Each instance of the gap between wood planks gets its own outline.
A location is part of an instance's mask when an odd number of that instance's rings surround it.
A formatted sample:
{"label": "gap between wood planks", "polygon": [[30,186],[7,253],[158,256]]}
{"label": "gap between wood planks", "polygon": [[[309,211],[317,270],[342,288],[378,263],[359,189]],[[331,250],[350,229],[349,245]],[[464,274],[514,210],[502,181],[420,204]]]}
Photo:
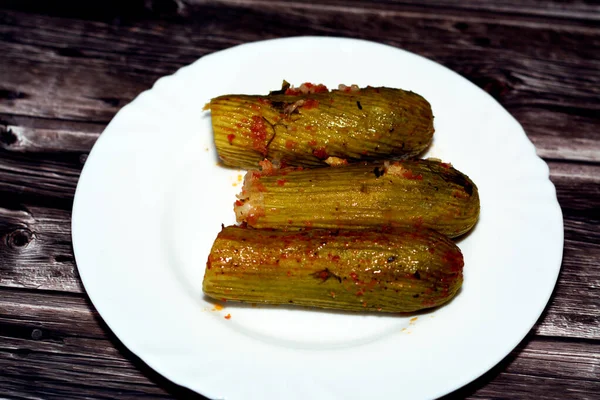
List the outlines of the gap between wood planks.
{"label": "gap between wood planks", "polygon": [[[72,296],[34,291],[0,289],[0,370],[4,371],[2,382],[16,389],[19,382],[34,376],[37,382],[35,392],[39,395],[52,395],[57,388],[68,386],[70,390],[109,396],[116,390],[142,395],[148,391],[157,396],[166,386],[171,392],[181,390],[153,372],[140,360],[127,350],[109,330],[84,296]],[[524,377],[533,384],[556,386],[564,389],[579,390],[583,393],[594,393],[600,384],[596,374],[600,364],[600,341],[533,336],[529,335],[503,360],[482,377],[458,391],[454,396],[488,396],[502,387],[506,382]],[[532,394],[524,386],[518,397]],[[80,385],[71,382],[85,382]]]}
{"label": "gap between wood planks", "polygon": [[[559,33],[555,25],[533,28],[520,23],[509,29],[502,26],[497,18],[479,22],[450,22],[440,15],[438,22],[409,17],[395,18],[383,16],[371,18],[360,12],[341,19],[337,13],[329,12],[314,16],[298,15],[287,9],[256,7],[249,17],[243,9],[229,11],[237,14],[235,29],[231,18],[225,18],[210,8],[198,16],[209,25],[198,26],[196,20],[161,21],[133,20],[126,26],[113,27],[98,22],[95,27],[79,21],[15,13],[9,20],[13,23],[0,27],[6,38],[5,71],[7,78],[3,89],[7,101],[0,103],[0,112],[35,116],[85,120],[110,120],[118,108],[149,87],[159,77],[169,73],[214,49],[262,38],[254,33],[255,24],[262,23],[267,31],[267,37],[292,36],[296,34],[327,34],[331,29],[345,36],[353,36],[388,43],[434,59],[466,77],[489,92],[511,111],[527,106],[540,111],[556,108],[579,110],[597,123],[597,100],[600,83],[598,52],[600,43],[597,39],[600,29],[583,32]],[[530,115],[532,129],[546,119]],[[598,136],[596,130],[590,129],[585,133]],[[364,32],[356,31],[356,26],[365,26]],[[176,32],[165,38],[165,31]],[[581,129],[570,129],[573,136]],[[287,17],[288,23],[279,23]],[[43,63],[46,68],[36,68]],[[578,128],[571,123],[568,128]]]}

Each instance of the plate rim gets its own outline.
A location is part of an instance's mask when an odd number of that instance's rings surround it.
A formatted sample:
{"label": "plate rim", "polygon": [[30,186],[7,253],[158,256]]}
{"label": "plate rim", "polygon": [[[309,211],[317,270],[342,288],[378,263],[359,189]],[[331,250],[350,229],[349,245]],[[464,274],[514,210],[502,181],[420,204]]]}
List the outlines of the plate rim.
{"label": "plate rim", "polygon": [[[133,342],[117,334],[119,328],[115,329],[111,321],[107,320],[101,310],[103,307],[98,297],[89,291],[89,282],[85,268],[81,269],[77,261],[82,259],[77,226],[82,208],[81,202],[80,183],[86,176],[86,168],[94,162],[98,149],[98,143],[104,143],[109,136],[105,135],[115,118],[125,110],[129,109],[131,105],[143,95],[153,90],[159,82],[171,79],[185,69],[191,68],[203,59],[221,54],[234,52],[240,48],[258,45],[266,45],[274,41],[320,40],[356,42],[363,42],[369,45],[384,46],[392,50],[409,54],[443,69],[453,74],[485,94],[496,103],[499,108],[518,125],[525,139],[531,146],[532,156],[545,163],[535,152],[535,147],[518,121],[495,99],[464,77],[445,66],[425,57],[391,45],[374,42],[368,40],[339,37],[313,36],[293,36],[288,37],[254,41],[241,44],[202,56],[194,62],[180,68],[172,74],[159,78],[152,87],[142,92],[129,103],[120,109],[106,127],[94,145],[82,169],[77,185],[73,202],[72,211],[71,228],[73,248],[77,268],[85,292],[103,320],[116,337],[137,357],[148,366],[169,380],[181,386],[194,390],[169,372],[156,360],[150,360],[137,353],[142,349]],[[556,195],[556,190],[547,172],[543,179],[548,180],[554,190],[552,199],[555,216],[560,220],[560,235],[557,239],[560,243],[559,255],[556,261],[558,265],[553,267],[554,273],[552,284],[543,300],[544,305],[537,316],[523,332],[515,343],[505,346],[509,348],[508,352],[501,351],[505,354],[498,359],[490,361],[489,365],[480,369],[480,373],[472,377],[467,377],[439,395],[450,393],[477,379],[503,360],[514,348],[518,346],[535,325],[547,307],[556,286],[561,268],[564,249],[564,223],[562,211]]]}

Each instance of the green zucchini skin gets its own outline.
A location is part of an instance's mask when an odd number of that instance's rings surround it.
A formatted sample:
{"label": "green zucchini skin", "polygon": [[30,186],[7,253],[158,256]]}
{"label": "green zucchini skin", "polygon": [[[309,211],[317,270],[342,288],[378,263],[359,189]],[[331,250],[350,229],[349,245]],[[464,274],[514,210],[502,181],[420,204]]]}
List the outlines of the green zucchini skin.
{"label": "green zucchini skin", "polygon": [[400,89],[367,87],[355,90],[336,90],[303,94],[237,95],[226,95],[213,98],[209,105],[216,148],[221,161],[228,166],[246,169],[257,168],[259,162],[266,159],[282,165],[312,167],[321,166],[333,163],[369,160],[407,158],[418,154],[429,146],[434,132],[433,116],[430,104],[418,94]]}
{"label": "green zucchini skin", "polygon": [[456,294],[462,285],[463,257],[458,247],[445,236],[430,230],[405,228],[388,231],[367,231],[308,229],[303,231],[289,232],[270,230],[260,230],[244,227],[231,226],[223,228],[216,238],[207,262],[202,291],[208,296],[220,300],[266,304],[285,304],[353,311],[412,312],[445,304]]}
{"label": "green zucchini skin", "polygon": [[480,208],[479,194],[476,185],[464,174],[447,164],[434,160],[406,160],[387,163],[359,163],[337,168],[295,169],[271,169],[260,171],[249,171],[246,176],[243,189],[234,205],[237,220],[256,228],[271,228],[288,230],[308,227],[334,229],[366,229],[404,226],[423,227],[435,230],[451,237],[456,237],[470,230],[478,220]]}

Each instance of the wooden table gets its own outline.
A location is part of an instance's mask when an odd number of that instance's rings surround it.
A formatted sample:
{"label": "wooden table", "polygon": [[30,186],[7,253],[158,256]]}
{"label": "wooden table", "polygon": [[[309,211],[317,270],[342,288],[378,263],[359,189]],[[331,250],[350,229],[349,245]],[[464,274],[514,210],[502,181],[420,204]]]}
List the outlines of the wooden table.
{"label": "wooden table", "polygon": [[600,399],[600,6],[591,2],[559,0],[541,2],[512,0],[457,2],[446,0],[413,2],[396,0],[382,2],[329,0],[297,1],[205,0],[130,1],[78,2],[1,1],[0,22],[0,397],[33,399],[128,398],[194,398],[193,394],[159,376],[131,353],[110,332],[86,296],[78,276],[71,245],[70,224],[71,207],[79,173],[94,142],[117,111],[155,81],[206,54],[241,43],[270,38],[301,35],[330,35],[370,39],[421,54],[458,72],[491,94],[521,123],[550,169],[564,216],[565,241],[564,256],[560,278],[547,309],[522,343],[491,371],[447,398]]}

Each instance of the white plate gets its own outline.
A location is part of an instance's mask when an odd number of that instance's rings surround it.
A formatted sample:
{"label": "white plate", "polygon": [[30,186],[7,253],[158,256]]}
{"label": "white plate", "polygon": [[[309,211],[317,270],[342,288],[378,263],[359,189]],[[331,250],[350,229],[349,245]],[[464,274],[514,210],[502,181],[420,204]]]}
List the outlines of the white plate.
{"label": "white plate", "polygon": [[[206,56],[168,77],[163,78],[119,112],[100,137],[87,160],[77,188],[72,217],[73,244],[79,272],[90,299],[108,325],[129,349],[166,378],[211,398],[242,399],[302,399],[431,398],[444,395],[480,376],[507,355],[531,328],[543,310],[555,285],[561,262],[563,243],[562,215],[546,167],[519,124],[490,96],[457,74],[429,60],[392,47],[359,40],[316,37],[300,37],[247,44]],[[315,81],[335,88],[339,83],[410,88],[430,100],[435,116],[435,141],[428,154],[452,163],[478,184],[481,200],[481,218],[474,231],[459,243],[465,258],[465,277],[462,291],[449,305],[416,316],[364,315],[278,307],[247,307],[229,304],[219,311],[203,297],[201,286],[207,254],[222,224],[235,223],[232,207],[241,172],[217,167],[209,114],[200,110],[214,96],[231,93],[265,93],[280,86],[283,78],[295,84]]]}

